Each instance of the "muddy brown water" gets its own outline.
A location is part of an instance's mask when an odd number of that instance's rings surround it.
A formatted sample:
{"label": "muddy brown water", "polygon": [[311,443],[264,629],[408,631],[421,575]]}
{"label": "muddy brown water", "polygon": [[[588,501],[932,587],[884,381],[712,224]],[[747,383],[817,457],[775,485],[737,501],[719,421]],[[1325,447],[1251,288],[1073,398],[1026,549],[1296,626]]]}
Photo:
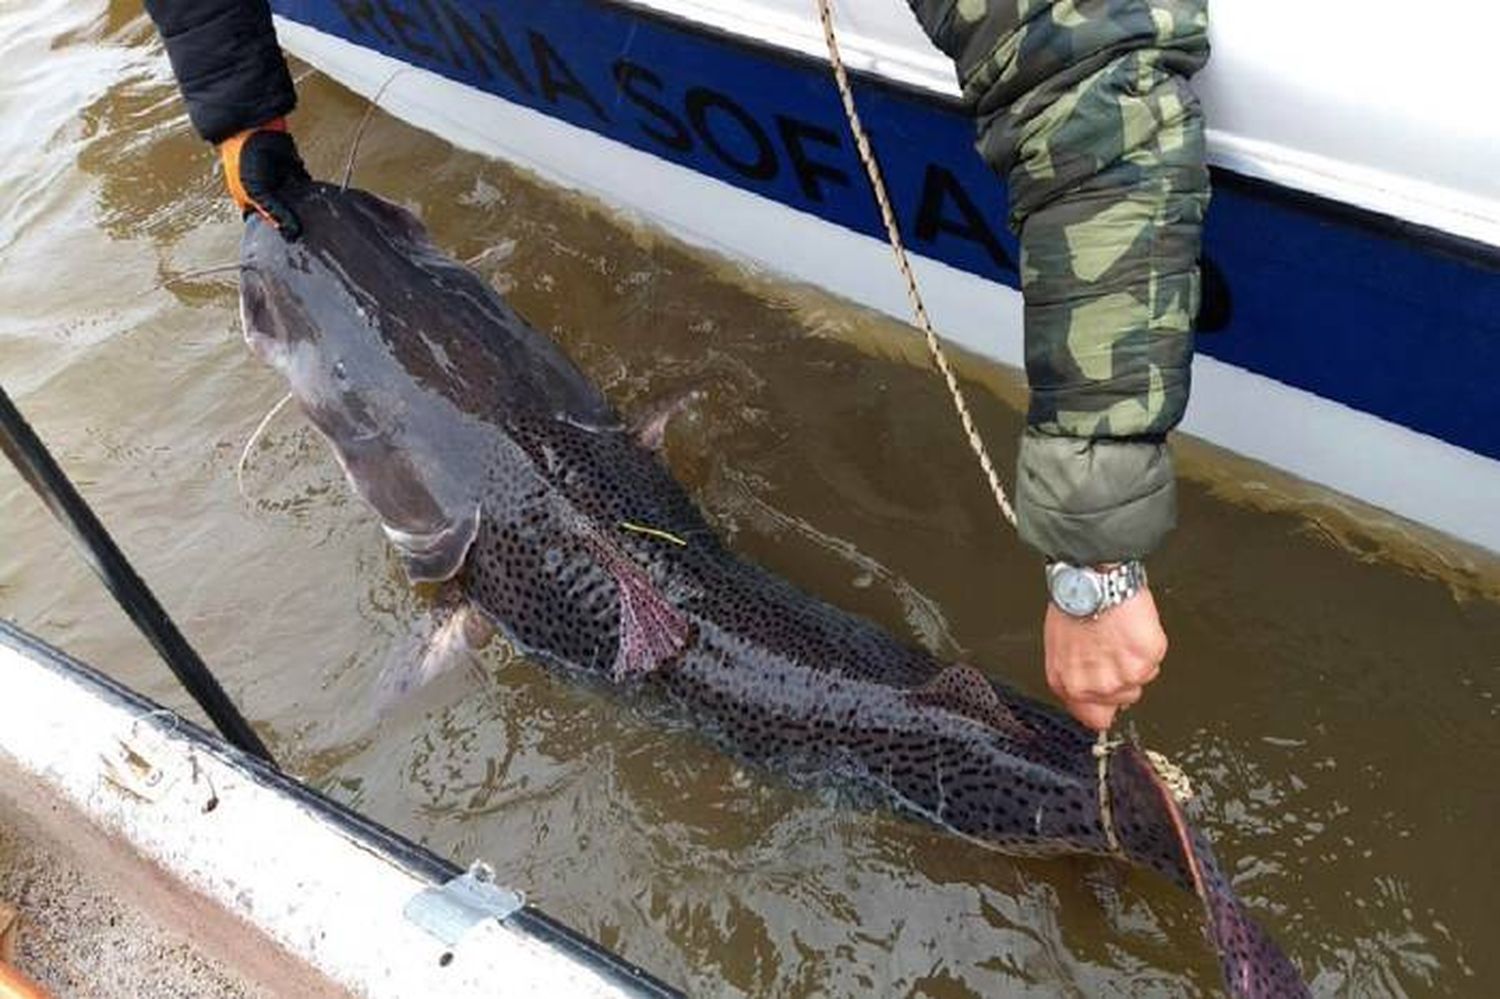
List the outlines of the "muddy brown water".
{"label": "muddy brown water", "polygon": [[[242,497],[234,470],[246,438],[283,389],[241,344],[232,277],[166,278],[235,260],[239,227],[203,146],[190,131],[149,24],[132,2],[45,1],[0,4],[0,374],[25,411],[283,761],[314,785],[459,862],[482,856],[542,906],[693,994],[736,996],[1197,996],[1219,991],[1192,900],[1148,875],[1089,860],[1022,861],[979,849],[887,812],[851,807],[836,794],[790,788],[658,723],[651,711],[569,683],[493,647],[471,674],[448,676],[381,721],[369,711],[378,670],[419,645],[427,620],[369,513],[351,497],[327,451],[296,414],[279,416],[248,460]],[[1500,854],[1496,784],[1500,768],[1500,563],[1251,464],[1188,446],[1180,530],[1152,566],[1172,645],[1164,676],[1132,719],[1146,738],[1185,766],[1201,789],[1199,814],[1246,896],[1326,996],[1488,996],[1500,993]],[[708,396],[669,436],[668,462],[735,547],[800,584],[945,655],[960,656],[1041,695],[1039,564],[999,524],[934,375],[916,359],[909,330],[827,297],[684,249],[603,209],[376,114],[364,143],[357,182],[417,210],[445,249],[468,259],[568,350],[627,414],[690,387]],[[0,613],[166,703],[188,710],[183,697],[11,469],[0,467]],[[301,66],[302,105],[294,126],[314,172],[337,174],[363,102]],[[980,424],[1006,463],[1019,425],[1016,378],[968,364]]]}

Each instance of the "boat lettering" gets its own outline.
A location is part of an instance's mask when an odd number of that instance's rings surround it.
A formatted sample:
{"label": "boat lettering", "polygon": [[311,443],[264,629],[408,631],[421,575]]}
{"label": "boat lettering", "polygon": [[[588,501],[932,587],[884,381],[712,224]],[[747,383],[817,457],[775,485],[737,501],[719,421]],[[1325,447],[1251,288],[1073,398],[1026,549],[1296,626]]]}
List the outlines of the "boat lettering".
{"label": "boat lettering", "polygon": [[776,118],[778,129],[799,185],[806,196],[814,202],[822,202],[825,196],[818,178],[825,178],[831,183],[844,188],[850,186],[850,177],[845,171],[825,162],[814,159],[808,150],[806,143],[811,142],[829,149],[842,150],[842,138],[840,134],[794,117],[778,114]]}
{"label": "boat lettering", "polygon": [[[880,227],[837,102],[799,101],[791,108],[780,94],[775,101],[751,88],[738,95],[702,82],[676,80],[631,50],[607,52],[570,36],[561,43],[526,16],[527,3],[504,9],[468,0],[334,0],[343,23],[334,26],[335,32],[394,56],[716,176],[766,196],[878,235]],[[904,178],[887,177],[904,233],[917,251],[946,260],[956,253],[980,251],[997,277],[1015,284],[1016,267],[993,223],[954,169],[929,161]],[[967,242],[974,249],[961,251],[955,241]],[[713,82],[735,81],[733,74]]]}
{"label": "boat lettering", "polygon": [[545,36],[533,29],[527,32],[542,93],[549,103],[556,105],[562,96],[578,100],[585,104],[601,122],[609,122],[609,118],[595,98],[572,71]]}
{"label": "boat lettering", "polygon": [[[641,132],[656,142],[676,152],[689,152],[693,147],[693,140],[690,132],[678,117],[647,94],[647,88],[658,94],[662,88],[662,79],[649,69],[624,59],[619,59],[614,62],[613,72],[616,83],[625,98],[652,118],[654,122],[642,120],[638,124]],[[668,131],[663,131],[658,125],[665,125]]]}

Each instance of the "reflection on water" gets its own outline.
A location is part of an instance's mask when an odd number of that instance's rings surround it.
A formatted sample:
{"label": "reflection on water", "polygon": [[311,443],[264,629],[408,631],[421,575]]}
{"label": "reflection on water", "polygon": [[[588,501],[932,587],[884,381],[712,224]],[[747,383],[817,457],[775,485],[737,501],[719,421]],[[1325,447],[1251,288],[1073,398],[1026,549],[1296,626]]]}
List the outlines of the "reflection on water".
{"label": "reflection on water", "polygon": [[[241,346],[232,284],[222,275],[167,279],[235,260],[239,226],[175,100],[162,57],[135,4],[46,1],[0,8],[0,253],[0,373],[191,637],[290,766],[334,795],[461,862],[482,855],[547,908],[690,991],[714,995],[1202,995],[1218,989],[1191,900],[1146,875],[1091,860],[1011,860],[829,794],[795,790],[730,761],[652,715],[491,648],[479,670],[447,676],[383,721],[370,708],[380,669],[422,642],[429,615],[311,429],[291,411],[277,417],[247,460],[244,497],[234,483],[242,445],[283,389]],[[1500,621],[1496,564],[1480,555],[1444,568],[1389,526],[1327,517],[1328,497],[1286,485],[1245,463],[1203,454],[1183,492],[1182,530],[1152,566],[1174,645],[1164,678],[1134,721],[1197,778],[1204,824],[1232,865],[1237,886],[1312,975],[1320,995],[1489,996],[1500,987],[1495,790]],[[907,360],[913,342],[893,325],[809,291],[752,278],[614,220],[605,212],[377,115],[363,145],[358,182],[417,210],[446,249],[474,263],[543,329],[553,332],[627,413],[695,387],[707,398],[672,428],[666,453],[674,470],[737,549],[917,643],[981,664],[1040,694],[1037,562],[1000,528],[935,377]],[[0,612],[173,706],[184,700],[11,471],[0,468]],[[363,106],[315,73],[304,81],[297,133],[316,173],[336,173]],[[1003,452],[1019,426],[1014,379],[973,368],[979,423]]]}

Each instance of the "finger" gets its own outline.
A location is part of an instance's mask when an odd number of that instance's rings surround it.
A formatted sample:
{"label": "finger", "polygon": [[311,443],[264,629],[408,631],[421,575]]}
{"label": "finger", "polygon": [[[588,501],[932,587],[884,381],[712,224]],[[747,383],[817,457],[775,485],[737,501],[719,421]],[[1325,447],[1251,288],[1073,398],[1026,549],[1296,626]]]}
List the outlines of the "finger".
{"label": "finger", "polygon": [[256,200],[255,206],[259,212],[271,222],[288,242],[296,241],[302,235],[302,227],[299,219],[289,206],[280,198],[274,195],[265,195]]}
{"label": "finger", "polygon": [[1089,702],[1078,701],[1068,702],[1067,707],[1071,715],[1081,724],[1096,731],[1105,731],[1109,729],[1118,709],[1113,706]]}
{"label": "finger", "polygon": [[1066,702],[1070,697],[1067,681],[1066,674],[1059,670],[1055,670],[1049,667],[1046,671],[1046,680],[1049,688],[1058,699]]}
{"label": "finger", "polygon": [[1071,661],[1046,664],[1046,672],[1049,684],[1055,693],[1064,700],[1082,700],[1090,698],[1095,692],[1107,691],[1118,685],[1114,681],[1114,671],[1107,662],[1078,659]]}
{"label": "finger", "polygon": [[311,177],[298,151],[293,145],[290,150],[290,157],[285,169],[286,180],[290,182],[305,183],[310,181]]}
{"label": "finger", "polygon": [[1144,688],[1137,686],[1127,686],[1105,694],[1067,699],[1069,704],[1090,704],[1103,707],[1120,708],[1128,707],[1138,702],[1143,696]]}
{"label": "finger", "polygon": [[1133,662],[1123,667],[1120,672],[1123,678],[1134,686],[1143,686],[1155,680],[1160,672],[1159,662],[1151,659],[1141,659]]}
{"label": "finger", "polygon": [[[282,129],[269,128],[254,132],[245,138],[233,161],[233,168],[248,205],[278,229],[288,241],[296,240],[303,233],[300,221],[284,196],[289,186],[296,186],[308,179],[308,174],[290,135]],[[232,194],[235,184],[230,183]]]}
{"label": "finger", "polygon": [[1153,665],[1159,665],[1165,658],[1168,646],[1166,636],[1159,632],[1154,635],[1145,637],[1131,645],[1128,655],[1134,660]]}
{"label": "finger", "polygon": [[1061,677],[1059,682],[1063,689],[1059,696],[1068,701],[1091,701],[1110,704],[1120,703],[1122,697],[1129,697],[1131,691],[1139,691],[1143,684],[1134,682],[1128,672],[1114,667],[1108,667],[1089,671],[1081,675],[1074,673]]}

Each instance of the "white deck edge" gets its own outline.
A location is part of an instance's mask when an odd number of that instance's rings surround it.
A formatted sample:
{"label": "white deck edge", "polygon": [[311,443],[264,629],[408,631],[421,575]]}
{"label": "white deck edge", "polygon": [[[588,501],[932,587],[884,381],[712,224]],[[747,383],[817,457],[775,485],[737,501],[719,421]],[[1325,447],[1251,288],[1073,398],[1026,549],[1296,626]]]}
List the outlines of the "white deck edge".
{"label": "white deck edge", "polygon": [[[808,0],[797,14],[736,0],[613,0],[621,5],[639,7],[761,43],[826,61],[827,51],[820,24],[814,14],[813,0]],[[835,5],[835,23],[841,58],[851,71],[866,73],[956,99],[962,97],[952,60],[932,46],[921,49],[876,38],[849,25],[843,5]],[[911,19],[915,28],[915,16],[904,11]]]}
{"label": "white deck edge", "polygon": [[[390,79],[400,62],[306,26],[277,19],[283,45],[366,97],[390,80],[381,103],[385,110],[461,147],[518,164],[554,183],[595,196],[696,246],[749,261],[773,273],[811,283],[905,322],[909,309],[886,244],[635,149],[424,70],[410,69]],[[1200,354],[1193,364],[1195,387],[1183,431],[1492,551],[1500,550],[1500,462]],[[1014,368],[1022,366],[1020,293],[919,255],[913,262],[936,326],[947,339],[979,355]]]}
{"label": "white deck edge", "polygon": [[[452,949],[405,920],[402,907],[428,885],[307,806],[208,751],[185,734],[169,712],[137,713],[95,688],[9,646],[0,635],[0,777],[7,765],[42,782],[53,795],[176,880],[352,994],[379,999],[405,997],[618,997],[630,994],[560,951],[491,920],[476,926]],[[106,756],[115,755],[121,738],[149,748],[155,763],[176,780],[152,803],[127,793],[104,778]],[[216,794],[218,805],[205,813],[205,804]],[[451,949],[451,961],[440,963],[441,955]]]}
{"label": "white deck edge", "polygon": [[[1207,136],[1209,162],[1218,167],[1500,248],[1500,208],[1493,199],[1346,160],[1330,158],[1212,125],[1221,120],[1206,97],[1209,125]],[[876,37],[849,23],[861,4],[838,5],[835,14],[841,57],[849,68],[951,99],[962,97],[952,62],[921,35],[915,19],[899,0],[891,0],[910,21],[907,40]],[[827,49],[811,0],[801,5],[797,12],[735,0],[614,0],[622,5],[638,7],[827,62]]]}
{"label": "white deck edge", "polygon": [[1500,248],[1500,223],[1491,200],[1421,181],[1268,142],[1253,140],[1209,127],[1207,134],[1210,162],[1229,171],[1439,231],[1470,241]]}

